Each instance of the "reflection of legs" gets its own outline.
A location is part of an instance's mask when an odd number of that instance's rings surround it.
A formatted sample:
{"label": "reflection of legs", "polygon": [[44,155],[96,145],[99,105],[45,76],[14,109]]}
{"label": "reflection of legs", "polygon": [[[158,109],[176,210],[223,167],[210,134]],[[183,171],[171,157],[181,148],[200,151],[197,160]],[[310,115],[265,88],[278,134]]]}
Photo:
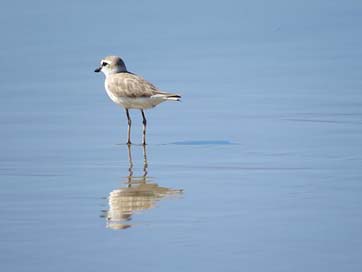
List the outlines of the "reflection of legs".
{"label": "reflection of legs", "polygon": [[142,144],[145,145],[146,145],[146,129],[147,121],[145,117],[145,115],[143,109],[141,109],[141,111],[143,119],[143,139]]}
{"label": "reflection of legs", "polygon": [[131,187],[133,174],[133,163],[131,151],[131,145],[128,145],[128,155],[129,165],[128,172],[129,170],[128,181],[128,186]]}
{"label": "reflection of legs", "polygon": [[125,109],[128,121],[128,139],[127,144],[130,145],[131,143],[130,137],[131,131],[131,121],[128,109]]}
{"label": "reflection of legs", "polygon": [[147,158],[146,145],[143,145],[143,150],[144,162],[144,166],[143,168],[144,174],[143,176],[145,179],[148,173],[147,171],[148,165]]}

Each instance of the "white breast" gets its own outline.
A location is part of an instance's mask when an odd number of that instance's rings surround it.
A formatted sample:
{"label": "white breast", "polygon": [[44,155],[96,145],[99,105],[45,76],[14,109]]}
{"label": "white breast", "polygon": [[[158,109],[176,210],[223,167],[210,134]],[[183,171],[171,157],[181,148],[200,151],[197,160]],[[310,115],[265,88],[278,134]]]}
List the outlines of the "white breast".
{"label": "white breast", "polygon": [[107,94],[114,103],[119,104],[118,98],[109,90],[107,84],[105,80],[105,87]]}

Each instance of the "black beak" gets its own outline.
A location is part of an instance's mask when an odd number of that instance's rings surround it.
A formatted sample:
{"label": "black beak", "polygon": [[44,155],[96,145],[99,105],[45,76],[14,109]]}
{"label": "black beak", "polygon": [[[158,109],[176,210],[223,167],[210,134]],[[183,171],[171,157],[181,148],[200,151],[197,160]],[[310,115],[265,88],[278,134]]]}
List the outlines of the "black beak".
{"label": "black beak", "polygon": [[97,73],[101,71],[102,67],[98,67],[98,68],[93,71],[96,72],[97,72]]}

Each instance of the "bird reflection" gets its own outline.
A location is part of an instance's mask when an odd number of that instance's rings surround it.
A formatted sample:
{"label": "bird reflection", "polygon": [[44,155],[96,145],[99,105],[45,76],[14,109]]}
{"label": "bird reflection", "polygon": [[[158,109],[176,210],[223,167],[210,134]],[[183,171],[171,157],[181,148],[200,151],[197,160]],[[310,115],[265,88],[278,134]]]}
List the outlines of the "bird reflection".
{"label": "bird reflection", "polygon": [[157,201],[167,196],[174,195],[180,195],[183,190],[179,190],[162,187],[155,183],[151,183],[148,176],[148,163],[147,159],[146,146],[143,146],[143,176],[134,176],[133,164],[131,148],[131,145],[128,145],[128,156],[129,164],[127,181],[125,181],[126,187],[122,187],[114,190],[109,194],[109,209],[106,213],[105,216],[107,220],[107,227],[113,229],[125,229],[131,227],[130,221],[133,214],[154,207]]}

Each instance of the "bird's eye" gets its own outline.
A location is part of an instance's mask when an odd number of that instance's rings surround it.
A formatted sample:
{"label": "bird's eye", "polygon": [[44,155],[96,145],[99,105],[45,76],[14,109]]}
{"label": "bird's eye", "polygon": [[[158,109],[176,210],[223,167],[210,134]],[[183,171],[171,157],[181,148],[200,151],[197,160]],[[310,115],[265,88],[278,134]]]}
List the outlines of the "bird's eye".
{"label": "bird's eye", "polygon": [[105,66],[109,64],[105,62],[104,62],[103,61],[102,66]]}

